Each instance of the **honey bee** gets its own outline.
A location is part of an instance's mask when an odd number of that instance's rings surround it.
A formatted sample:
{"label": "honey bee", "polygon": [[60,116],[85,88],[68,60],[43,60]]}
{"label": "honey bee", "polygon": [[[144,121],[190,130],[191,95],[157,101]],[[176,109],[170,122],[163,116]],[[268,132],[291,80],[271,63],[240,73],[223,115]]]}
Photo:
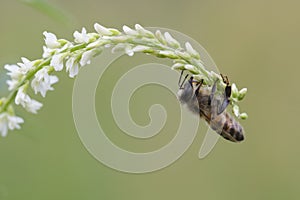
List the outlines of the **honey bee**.
{"label": "honey bee", "polygon": [[207,86],[203,84],[203,78],[199,81],[194,80],[192,75],[188,81],[186,81],[188,75],[186,75],[182,83],[180,83],[183,74],[183,70],[179,79],[179,85],[178,98],[181,103],[187,106],[189,110],[198,115],[205,120],[210,127],[212,129],[224,138],[233,142],[239,142],[244,140],[243,127],[226,111],[226,107],[230,104],[231,87],[227,76],[224,76],[221,74],[223,81],[226,85],[224,94],[220,95],[216,94],[216,90],[218,79],[214,82],[213,86]]}

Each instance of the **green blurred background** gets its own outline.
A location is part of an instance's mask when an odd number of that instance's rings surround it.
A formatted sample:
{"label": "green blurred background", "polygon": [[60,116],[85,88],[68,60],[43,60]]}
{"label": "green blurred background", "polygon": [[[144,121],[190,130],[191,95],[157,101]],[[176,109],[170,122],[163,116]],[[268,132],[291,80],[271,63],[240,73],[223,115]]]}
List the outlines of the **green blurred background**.
{"label": "green blurred background", "polygon": [[[45,104],[39,115],[31,115],[18,108],[18,113],[25,118],[26,122],[20,131],[10,132],[7,138],[0,138],[0,199],[114,199],[130,200],[137,199],[151,200],[156,199],[246,199],[300,199],[300,174],[299,143],[300,135],[297,128],[300,95],[298,91],[300,32],[300,2],[292,0],[280,1],[265,0],[267,1],[222,1],[218,0],[202,1],[154,1],[97,1],[93,0],[79,1],[48,1],[53,7],[48,11],[41,6],[30,6],[15,0],[1,0],[0,9],[1,44],[0,51],[0,65],[19,62],[21,55],[33,60],[41,57],[43,41],[42,32],[46,30],[55,33],[61,38],[72,39],[72,33],[84,26],[91,31],[95,22],[108,26],[121,28],[123,24],[132,25],[139,23],[145,26],[163,27],[177,30],[190,36],[203,45],[213,58],[221,72],[228,75],[239,87],[248,87],[248,94],[240,107],[250,115],[248,120],[242,122],[246,131],[246,141],[240,144],[233,144],[221,139],[210,155],[202,160],[198,160],[198,153],[204,134],[199,134],[190,148],[177,162],[166,168],[152,173],[136,175],[119,172],[106,167],[91,156],[79,140],[72,117],[72,93],[73,81],[64,73],[58,74],[60,81],[55,87],[55,91],[47,93],[47,99],[37,98]],[[110,94],[111,87],[99,87],[96,105],[99,118],[105,129],[111,132],[110,138],[124,148],[140,151],[157,149],[174,137],[174,126],[178,121],[177,117],[168,118],[166,126],[158,137],[148,141],[138,141],[123,135],[112,120],[105,104]],[[136,92],[131,101],[130,107],[134,119],[141,125],[149,123],[147,111],[151,104],[160,102],[166,106],[169,116],[178,115],[176,98],[166,90],[157,86],[145,86]],[[108,86],[130,68],[132,62],[141,62],[146,58],[138,56],[115,64],[100,83]],[[7,95],[5,71],[1,69],[0,80],[0,96]],[[145,97],[149,92],[158,94],[156,98]]]}

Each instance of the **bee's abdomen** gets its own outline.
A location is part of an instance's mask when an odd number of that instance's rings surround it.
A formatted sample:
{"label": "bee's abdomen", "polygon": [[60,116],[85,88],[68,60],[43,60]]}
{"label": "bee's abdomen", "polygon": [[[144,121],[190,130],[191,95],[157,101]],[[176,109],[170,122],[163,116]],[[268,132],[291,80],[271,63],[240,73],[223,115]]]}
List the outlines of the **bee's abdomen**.
{"label": "bee's abdomen", "polygon": [[222,131],[220,135],[226,139],[235,142],[239,142],[244,140],[243,128],[242,127],[237,121],[226,112],[227,113],[224,113],[226,119],[223,126]]}

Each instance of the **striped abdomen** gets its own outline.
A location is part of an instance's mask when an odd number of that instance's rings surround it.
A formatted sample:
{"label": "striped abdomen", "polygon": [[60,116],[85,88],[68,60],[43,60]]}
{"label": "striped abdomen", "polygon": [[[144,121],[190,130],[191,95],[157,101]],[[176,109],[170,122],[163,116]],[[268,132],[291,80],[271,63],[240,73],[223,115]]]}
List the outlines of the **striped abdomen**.
{"label": "striped abdomen", "polygon": [[214,130],[224,138],[233,142],[239,142],[244,140],[243,129],[241,125],[229,114],[226,112],[224,112],[222,113],[214,118],[215,119],[210,120],[210,123],[208,120],[210,119],[206,119],[207,123],[209,123],[211,128]]}

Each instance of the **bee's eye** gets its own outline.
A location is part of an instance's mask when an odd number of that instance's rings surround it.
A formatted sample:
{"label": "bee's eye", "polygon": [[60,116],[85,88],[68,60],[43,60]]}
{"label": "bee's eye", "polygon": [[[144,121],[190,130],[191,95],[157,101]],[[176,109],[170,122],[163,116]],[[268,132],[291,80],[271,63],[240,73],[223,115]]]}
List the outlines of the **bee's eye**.
{"label": "bee's eye", "polygon": [[231,95],[231,86],[226,86],[225,91],[226,98],[227,96],[229,98]]}

